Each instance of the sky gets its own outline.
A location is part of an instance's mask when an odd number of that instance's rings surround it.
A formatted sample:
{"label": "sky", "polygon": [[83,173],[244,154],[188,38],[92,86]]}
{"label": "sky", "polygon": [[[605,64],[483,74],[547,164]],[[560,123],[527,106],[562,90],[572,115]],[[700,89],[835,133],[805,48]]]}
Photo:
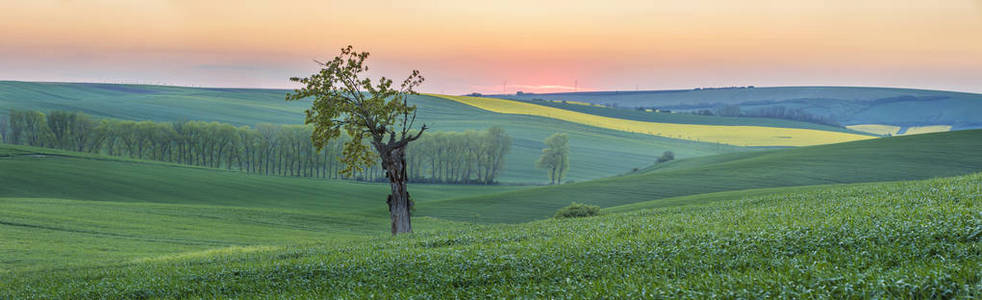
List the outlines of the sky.
{"label": "sky", "polygon": [[884,86],[982,92],[982,0],[939,0],[711,1],[564,1],[542,0],[452,1],[339,1],[45,0],[0,0],[0,80],[141,83],[219,87],[296,88],[287,78],[313,73],[318,69],[313,60],[331,59],[345,44],[372,53],[368,61],[371,76],[386,76],[399,81],[417,68],[427,79],[421,91],[447,94],[620,90],[683,89],[700,87],[817,85]]}

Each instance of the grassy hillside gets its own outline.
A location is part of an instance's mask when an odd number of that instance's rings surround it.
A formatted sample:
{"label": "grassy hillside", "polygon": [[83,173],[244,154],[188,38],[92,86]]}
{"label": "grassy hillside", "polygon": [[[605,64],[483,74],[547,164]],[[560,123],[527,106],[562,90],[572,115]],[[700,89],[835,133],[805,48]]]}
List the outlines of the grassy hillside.
{"label": "grassy hillside", "polygon": [[765,126],[699,124],[654,122],[622,119],[539,105],[526,102],[486,97],[452,96],[437,96],[494,112],[508,114],[538,116],[615,130],[696,141],[702,141],[743,146],[804,146],[845,142],[874,138],[870,135],[842,132],[797,128],[785,128]]}
{"label": "grassy hillside", "polygon": [[885,138],[873,140],[780,150],[728,154],[675,161],[655,166],[637,174],[579,183],[426,203],[419,205],[419,214],[455,220],[479,220],[489,222],[520,222],[549,217],[558,209],[575,202],[609,207],[665,198],[714,192],[775,187],[920,179],[964,174],[982,171],[982,129]]}
{"label": "grassy hillside", "polygon": [[[878,183],[825,188],[820,190],[789,192],[705,204],[663,208],[573,220],[552,220],[516,225],[464,226],[395,238],[381,237],[365,241],[272,247],[250,246],[221,248],[211,251],[124,261],[108,266],[67,267],[59,270],[0,272],[0,298],[224,298],[228,297],[369,298],[522,298],[606,298],[976,298],[981,296],[982,222],[979,217],[981,174],[913,182]],[[28,233],[46,234],[45,229],[25,228]],[[53,201],[49,205],[75,205]],[[220,230],[204,227],[209,234]]]}
{"label": "grassy hillside", "polygon": [[707,109],[716,104],[739,104],[745,111],[774,106],[783,106],[794,109],[801,109],[815,115],[829,116],[843,125],[878,124],[902,126],[950,125],[956,129],[982,128],[982,121],[978,117],[982,112],[982,94],[927,90],[865,87],[760,87],[756,88],[739,88],[650,91],[624,91],[510,95],[499,95],[511,99],[530,100],[534,99],[563,100],[612,105],[616,104],[622,107],[658,107],[676,110]]}
{"label": "grassy hillside", "polygon": [[[264,176],[156,162],[125,159],[31,147],[0,144],[0,219],[0,272],[14,270],[36,270],[108,263],[202,251],[219,248],[263,245],[259,249],[304,243],[329,241],[337,243],[386,233],[390,225],[384,200],[390,191],[388,185],[291,177]],[[414,184],[409,187],[416,203],[526,188],[522,186],[441,185]],[[414,221],[417,230],[449,226],[451,222],[417,217]]]}
{"label": "grassy hillside", "polygon": [[[263,208],[297,209],[361,215],[363,211],[372,210],[367,215],[377,216],[375,209],[385,210],[384,200],[390,192],[388,184],[366,183],[294,177],[267,176],[165,163],[127,159],[31,147],[0,144],[0,189],[0,197],[39,198],[51,198],[100,201],[210,205]],[[527,188],[522,186],[506,186],[414,184],[410,188],[414,199],[419,203],[449,198]]]}
{"label": "grassy hillside", "polygon": [[[419,118],[437,131],[483,130],[492,126],[502,126],[514,139],[512,151],[506,158],[506,165],[499,179],[505,182],[543,183],[547,181],[545,172],[534,168],[534,162],[541,153],[542,141],[552,133],[563,132],[570,136],[572,165],[568,179],[580,181],[615,175],[650,164],[664,151],[674,151],[678,157],[692,157],[744,150],[737,147],[664,138],[600,128],[547,118],[493,113],[449,100],[426,96],[417,96],[409,100],[419,107]],[[286,90],[232,89],[217,89],[132,85],[73,83],[43,83],[0,81],[0,117],[6,115],[9,109],[49,111],[54,110],[82,111],[95,116],[137,120],[169,121],[187,119],[225,122],[240,125],[253,125],[263,122],[279,124],[300,124],[303,120],[303,111],[310,103],[284,101]],[[615,161],[608,157],[619,157]]]}

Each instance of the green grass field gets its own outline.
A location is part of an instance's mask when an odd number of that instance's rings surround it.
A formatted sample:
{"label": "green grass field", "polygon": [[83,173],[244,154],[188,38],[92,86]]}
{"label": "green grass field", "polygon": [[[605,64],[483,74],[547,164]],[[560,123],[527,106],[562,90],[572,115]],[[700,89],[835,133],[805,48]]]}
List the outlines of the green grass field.
{"label": "green grass field", "polygon": [[[419,120],[424,120],[435,131],[483,130],[493,126],[502,126],[514,141],[500,180],[515,183],[543,183],[548,181],[544,171],[534,168],[534,162],[541,153],[543,139],[557,132],[567,133],[570,137],[572,167],[568,179],[579,181],[600,178],[623,173],[650,164],[664,151],[673,151],[679,157],[692,157],[747,150],[739,147],[696,142],[617,131],[546,118],[493,113],[449,100],[427,96],[411,97],[411,102],[419,107]],[[99,117],[157,121],[196,120],[216,121],[242,125],[253,125],[263,122],[278,124],[302,124],[304,111],[311,104],[304,102],[284,102],[285,90],[239,89],[215,89],[135,85],[69,83],[44,83],[0,81],[0,118],[11,109],[49,111],[54,110],[79,111]]]}
{"label": "green grass field", "polygon": [[[0,262],[5,270],[46,269],[58,265],[87,265],[203,251],[224,247],[281,246],[313,241],[355,240],[383,234],[388,224],[383,200],[388,191],[387,185],[290,177],[252,175],[221,170],[109,157],[22,146],[0,145],[0,212],[0,220],[7,242],[0,249],[5,254]],[[975,151],[982,142],[982,131],[975,130],[893,138],[805,148],[722,155],[673,161],[620,177],[552,187],[413,184],[410,188],[417,203],[417,224],[420,229],[442,228],[453,222],[477,223],[520,222],[550,217],[555,210],[574,201],[605,206],[610,213],[701,203],[723,202],[787,191],[818,191],[835,186],[803,186],[829,183],[887,181],[965,174],[982,170],[982,158]],[[746,190],[763,187],[786,187],[778,189]],[[113,218],[97,217],[111,211]]]}
{"label": "green grass field", "polygon": [[573,202],[609,207],[664,198],[715,192],[776,187],[921,179],[959,175],[982,171],[982,129],[899,137],[790,149],[727,154],[674,161],[642,170],[635,174],[578,183],[425,203],[418,207],[421,214],[452,220],[480,220],[486,222],[522,222],[551,216],[556,210]]}
{"label": "green grass field", "polygon": [[[53,198],[100,201],[211,205],[262,208],[275,208],[333,212],[360,215],[362,211],[368,210],[367,215],[378,216],[376,210],[385,211],[384,199],[390,191],[387,184],[291,177],[254,175],[231,171],[138,160],[134,160],[32,147],[0,144],[0,183],[0,197],[41,198]],[[410,188],[415,201],[421,203],[456,197],[527,188],[526,186],[495,185],[463,185],[415,184]]]}
{"label": "green grass field", "polygon": [[[653,166],[627,175],[578,183],[543,187],[503,185],[493,186],[415,184],[410,189],[418,202],[416,215],[466,222],[521,222],[549,217],[558,209],[574,201],[608,207],[679,196],[759,188],[919,179],[965,174],[982,170],[982,158],[977,151],[982,145],[982,129],[923,135],[896,137],[867,141],[793,149],[737,153],[678,160]],[[379,184],[243,174],[221,170],[115,158],[20,146],[2,145],[0,151],[1,179],[8,184],[0,186],[0,196],[69,199],[100,201],[219,205],[249,207],[323,210],[369,216],[384,214],[384,206],[380,201],[388,192],[387,186]]]}
{"label": "green grass field", "polygon": [[[970,298],[982,297],[982,247],[982,221],[978,213],[982,200],[982,174],[919,181],[833,186],[809,191],[788,191],[723,201],[659,208],[573,220],[549,220],[517,225],[456,225],[395,238],[380,236],[358,240],[330,239],[311,244],[248,246],[248,242],[271,243],[261,237],[319,238],[327,231],[315,220],[284,216],[254,215],[248,210],[235,210],[210,220],[208,208],[168,206],[132,210],[125,204],[52,200],[3,199],[3,203],[14,211],[35,211],[43,216],[64,212],[66,220],[85,213],[84,209],[120,211],[120,222],[63,221],[68,224],[82,224],[119,235],[76,234],[93,240],[77,240],[79,252],[90,250],[95,253],[84,257],[115,256],[114,263],[83,266],[60,265],[48,270],[10,270],[0,273],[0,298],[159,298],[290,297],[317,298],[356,297],[508,298],[533,296],[546,298],[647,297],[680,298]],[[122,237],[130,233],[140,238],[179,239],[187,243],[213,243],[214,250],[145,257],[128,256]],[[143,218],[145,210],[201,214],[194,234],[187,234],[170,221],[183,222],[184,216],[154,216],[161,231],[147,236],[131,218]],[[34,227],[16,227],[25,239],[62,238],[63,231]],[[254,219],[278,223],[282,226],[247,226],[240,229],[214,225],[225,221],[237,227]],[[152,240],[133,247],[159,249]],[[33,248],[34,256],[42,258],[48,248]],[[96,247],[124,250],[110,254]],[[12,226],[2,225],[6,237]],[[216,241],[241,241],[237,244]]]}
{"label": "green grass field", "polygon": [[[413,235],[390,236],[386,206],[387,184],[248,174],[232,171],[14,145],[0,144],[0,299],[99,298],[576,298],[982,298],[982,129],[893,137],[829,145],[779,149],[750,149],[632,134],[539,117],[493,113],[437,97],[412,97],[431,126],[456,131],[501,126],[516,139],[502,180],[522,184],[478,185],[409,184],[415,203]],[[0,82],[0,114],[12,109],[84,111],[100,117],[164,121],[185,118],[242,124],[299,122],[306,103],[285,103],[279,90],[201,89],[159,86]],[[546,136],[558,131],[571,135],[573,183],[544,187],[545,173],[532,167]],[[675,122],[749,122],[764,126],[820,126],[765,119],[730,119],[611,110],[590,113],[627,119],[653,116]],[[556,210],[573,202],[602,206],[601,216],[575,219],[550,219]],[[676,152],[676,161],[652,164],[665,149]],[[863,95],[874,100],[892,89],[878,89]]]}
{"label": "green grass field", "polygon": [[[31,147],[0,144],[0,230],[4,242],[0,244],[0,270],[43,269],[76,265],[82,266],[228,247],[258,245],[269,246],[328,240],[338,242],[386,233],[389,225],[385,202],[390,186],[381,184],[288,177],[253,175],[214,169],[102,156]],[[507,186],[413,184],[410,190],[417,203],[526,188],[526,186]],[[416,227],[424,230],[452,222],[417,217]]]}

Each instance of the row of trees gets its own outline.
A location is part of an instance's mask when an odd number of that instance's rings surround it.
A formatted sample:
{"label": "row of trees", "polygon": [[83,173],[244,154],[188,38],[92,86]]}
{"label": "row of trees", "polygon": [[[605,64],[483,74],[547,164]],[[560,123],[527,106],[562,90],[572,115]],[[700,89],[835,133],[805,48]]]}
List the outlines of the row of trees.
{"label": "row of trees", "polygon": [[704,109],[691,112],[694,114],[712,116],[737,117],[746,117],[765,118],[782,119],[806,122],[834,126],[842,126],[836,121],[830,117],[811,114],[799,108],[790,108],[783,106],[769,106],[748,110],[742,109],[740,105],[734,104],[717,105],[714,110]]}
{"label": "row of trees", "polygon": [[[0,118],[0,141],[10,144],[17,144],[152,160],[240,171],[268,175],[295,176],[373,181],[385,180],[384,170],[376,163],[347,175],[338,174],[345,167],[336,157],[343,154],[343,145],[352,139],[345,135],[326,143],[321,151],[317,151],[311,140],[312,128],[308,126],[261,124],[254,127],[233,125],[215,122],[191,121],[163,122],[96,119],[82,113],[56,111],[46,114],[40,112],[11,110],[7,119]],[[422,182],[493,184],[504,166],[504,158],[511,146],[511,138],[500,128],[495,127],[486,131],[440,132],[424,136],[419,142],[413,143],[408,160],[410,180]]]}
{"label": "row of trees", "polygon": [[409,177],[410,181],[425,182],[483,183],[487,184],[492,183],[504,167],[504,155],[508,153],[512,144],[512,140],[501,127],[493,127],[483,132],[474,131],[458,132],[437,132],[426,135],[409,145],[406,151]]}

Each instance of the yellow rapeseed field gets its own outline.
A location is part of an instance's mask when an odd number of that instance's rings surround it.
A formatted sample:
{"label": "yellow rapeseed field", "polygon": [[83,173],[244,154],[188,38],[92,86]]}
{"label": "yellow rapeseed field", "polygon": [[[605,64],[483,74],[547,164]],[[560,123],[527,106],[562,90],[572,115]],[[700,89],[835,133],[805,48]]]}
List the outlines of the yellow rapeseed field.
{"label": "yellow rapeseed field", "polygon": [[736,126],[666,123],[650,122],[621,119],[594,115],[517,101],[492,98],[461,96],[430,95],[455,101],[497,113],[530,115],[556,119],[609,129],[696,141],[744,146],[804,146],[835,143],[876,138],[871,136],[840,132],[806,129],[756,126]]}
{"label": "yellow rapeseed field", "polygon": [[906,130],[903,135],[923,134],[925,133],[946,132],[951,130],[951,125],[933,125],[931,126],[927,126],[911,127]]}
{"label": "yellow rapeseed field", "polygon": [[861,124],[859,125],[854,125],[846,126],[848,129],[880,135],[896,135],[902,127],[897,126],[878,124]]}

